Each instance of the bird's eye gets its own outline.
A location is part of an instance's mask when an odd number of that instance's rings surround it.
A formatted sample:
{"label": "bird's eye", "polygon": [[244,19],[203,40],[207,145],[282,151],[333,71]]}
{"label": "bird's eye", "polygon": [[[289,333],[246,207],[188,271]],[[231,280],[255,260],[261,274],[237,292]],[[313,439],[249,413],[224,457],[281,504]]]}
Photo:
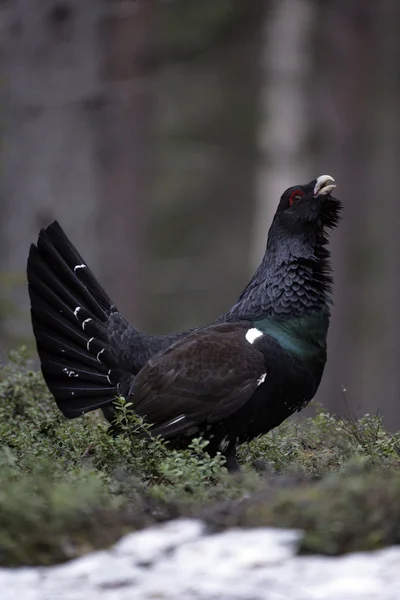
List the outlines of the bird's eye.
{"label": "bird's eye", "polygon": [[289,206],[291,206],[295,203],[299,201],[304,195],[304,193],[300,190],[297,189],[292,192],[289,198]]}

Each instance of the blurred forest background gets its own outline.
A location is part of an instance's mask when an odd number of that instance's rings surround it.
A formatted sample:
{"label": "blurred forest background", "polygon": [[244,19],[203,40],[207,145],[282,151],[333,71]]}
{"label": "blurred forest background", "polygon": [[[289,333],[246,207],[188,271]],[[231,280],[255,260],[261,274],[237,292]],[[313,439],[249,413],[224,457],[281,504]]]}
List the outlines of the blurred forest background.
{"label": "blurred forest background", "polygon": [[394,0],[133,0],[2,0],[0,4],[1,139],[0,178],[0,331],[2,351],[23,342],[35,353],[29,318],[25,265],[29,246],[41,228],[57,218],[121,310],[139,327],[151,332],[164,332],[210,322],[234,302],[263,255],[268,228],[281,193],[287,187],[327,173],[335,177],[345,207],[344,220],[333,237],[335,273],[335,303],[330,335],[328,366],[317,398],[331,411],[339,413],[346,409],[342,386],[346,387],[346,401],[357,414],[381,412],[389,429],[400,427],[400,218],[397,175],[400,163],[400,1]]}

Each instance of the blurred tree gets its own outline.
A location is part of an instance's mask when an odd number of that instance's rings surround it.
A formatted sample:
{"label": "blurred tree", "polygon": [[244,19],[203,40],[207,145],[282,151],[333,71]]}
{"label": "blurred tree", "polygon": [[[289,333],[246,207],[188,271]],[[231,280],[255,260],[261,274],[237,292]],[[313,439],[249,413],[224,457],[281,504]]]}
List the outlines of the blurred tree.
{"label": "blurred tree", "polygon": [[98,142],[98,155],[100,170],[100,197],[98,227],[101,243],[98,247],[99,265],[99,276],[114,301],[127,318],[139,326],[144,326],[145,288],[145,276],[147,270],[146,234],[148,222],[148,183],[151,177],[152,155],[151,135],[154,109],[155,74],[152,67],[153,57],[155,0],[138,0],[131,2],[117,0],[106,4],[100,32],[101,63],[100,74],[104,93],[99,106],[95,105],[93,109],[99,108],[94,129]]}
{"label": "blurred tree", "polygon": [[[399,115],[400,93],[400,48],[399,44],[400,4],[395,0],[384,0],[377,11],[371,8],[370,17],[373,27],[370,35],[373,51],[370,50],[368,105],[369,112],[366,121],[369,139],[366,169],[370,176],[368,185],[369,211],[365,227],[362,271],[367,271],[361,292],[366,304],[363,326],[368,343],[362,345],[365,349],[364,364],[363,393],[367,396],[363,409],[374,413],[378,408],[384,416],[386,424],[391,428],[400,428],[400,261],[399,242],[400,224],[398,171],[400,162],[400,124]],[[363,212],[364,195],[358,201],[358,213]]]}
{"label": "blurred tree", "polygon": [[2,214],[0,270],[9,277],[18,277],[19,285],[12,285],[11,298],[20,318],[8,321],[8,331],[26,336],[28,331],[27,292],[24,271],[29,245],[35,238],[39,228],[58,217],[86,253],[88,261],[95,262],[93,215],[96,206],[97,184],[95,176],[95,150],[87,107],[91,100],[98,97],[100,90],[97,76],[98,56],[95,51],[96,27],[99,14],[99,6],[97,0],[60,2],[45,0],[16,0],[1,11],[3,29],[2,52],[2,70],[5,84],[2,90],[2,143],[3,147],[1,167],[0,192]]}
{"label": "blurred tree", "polygon": [[0,192],[2,213],[0,271],[5,279],[15,282],[2,290],[2,298],[7,297],[18,312],[18,319],[6,319],[4,334],[30,335],[27,293],[24,273],[29,243],[35,239],[39,228],[57,218],[129,318],[139,320],[140,274],[138,264],[144,265],[144,256],[141,250],[144,213],[144,182],[148,157],[146,140],[152,104],[150,96],[152,92],[144,67],[147,46],[151,41],[149,30],[153,1],[147,0],[132,2],[92,0],[15,0],[0,11],[3,32],[2,69],[5,82],[2,92],[3,147]]}
{"label": "blurred tree", "polygon": [[262,60],[262,76],[263,86],[261,96],[261,103],[263,119],[259,131],[259,141],[261,152],[258,174],[257,209],[255,213],[252,258],[253,267],[258,265],[265,250],[267,232],[275,212],[278,199],[286,188],[297,183],[302,183],[310,180],[310,155],[308,147],[310,129],[308,109],[312,63],[310,49],[314,29],[315,11],[314,6],[307,0],[270,0],[264,21]]}
{"label": "blurred tree", "polygon": [[[343,200],[345,208],[343,221],[333,238],[335,278],[335,301],[329,339],[329,358],[319,397],[328,409],[338,412],[346,411],[342,386],[346,388],[346,397],[352,410],[363,409],[366,401],[365,390],[361,384],[364,377],[363,346],[365,342],[363,323],[367,299],[360,292],[366,272],[363,268],[367,238],[364,228],[369,209],[368,180],[370,176],[366,171],[365,159],[367,152],[366,124],[368,107],[369,75],[371,48],[369,41],[372,26],[370,4],[352,0],[348,1],[336,0],[319,6],[318,22],[321,26],[316,29],[315,46],[315,72],[318,76],[318,85],[312,98],[312,113],[314,117],[316,162],[319,170],[330,172],[338,181],[338,193]],[[365,210],[360,210],[360,198],[365,198]]]}
{"label": "blurred tree", "polygon": [[157,22],[158,107],[156,125],[156,160],[152,198],[152,217],[149,234],[152,264],[149,288],[148,324],[152,331],[163,331],[209,322],[233,303],[250,276],[248,249],[250,244],[257,161],[257,133],[259,121],[258,99],[261,82],[260,67],[261,32],[262,18],[267,5],[263,0],[255,0],[250,3],[239,0],[205,0],[177,0],[160,4]]}
{"label": "blurred tree", "polygon": [[347,411],[340,385],[346,388],[346,398],[351,409],[359,413],[381,411],[387,426],[394,429],[400,427],[400,371],[398,367],[400,348],[400,287],[399,283],[400,261],[397,246],[400,219],[397,209],[397,167],[400,157],[398,109],[400,94],[398,28],[400,21],[400,4],[395,0],[384,0],[379,4],[357,0],[334,0],[319,4],[315,44],[315,79],[318,83],[314,90],[312,106],[316,135],[316,159],[318,170],[331,172],[337,179],[341,197],[345,204],[344,220],[334,237],[335,271],[335,305],[330,335],[328,368],[320,391],[320,398],[329,409],[338,412]]}

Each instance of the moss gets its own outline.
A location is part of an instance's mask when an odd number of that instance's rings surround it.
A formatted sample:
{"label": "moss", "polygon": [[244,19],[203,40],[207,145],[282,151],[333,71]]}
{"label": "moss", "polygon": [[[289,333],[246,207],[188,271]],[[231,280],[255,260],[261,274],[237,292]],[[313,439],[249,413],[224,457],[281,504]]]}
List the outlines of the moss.
{"label": "moss", "polygon": [[242,502],[232,502],[222,507],[210,507],[204,514],[211,528],[217,530],[234,526],[246,527],[275,526],[302,529],[306,532],[300,545],[300,553],[320,553],[334,555],[351,551],[373,550],[388,544],[400,544],[400,474],[398,470],[362,469],[353,472],[354,463],[350,463],[344,472],[334,472],[317,481],[286,481],[287,486],[271,485]]}
{"label": "moss", "polygon": [[316,416],[299,423],[288,421],[269,434],[241,447],[239,455],[244,471],[236,476],[227,475],[222,456],[210,458],[207,453],[207,443],[199,438],[184,452],[173,451],[158,439],[138,439],[137,432],[147,428],[143,422],[129,413],[129,404],[120,398],[117,404],[117,419],[124,434],[114,439],[107,434],[107,426],[100,414],[91,414],[69,422],[61,416],[48,392],[40,374],[27,368],[23,355],[14,353],[0,371],[0,565],[50,564],[81,555],[94,549],[107,547],[129,531],[181,515],[203,517],[213,531],[233,526],[252,527],[266,525],[302,528],[305,532],[300,551],[333,554],[355,550],[377,548],[390,543],[400,543],[400,486],[399,435],[385,432],[378,417],[338,419],[320,410]]}

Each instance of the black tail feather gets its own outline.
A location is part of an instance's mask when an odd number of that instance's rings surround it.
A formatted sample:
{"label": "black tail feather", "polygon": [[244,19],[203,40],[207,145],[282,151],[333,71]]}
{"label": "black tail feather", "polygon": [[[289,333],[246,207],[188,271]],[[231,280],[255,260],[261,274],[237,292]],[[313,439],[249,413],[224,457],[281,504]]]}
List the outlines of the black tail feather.
{"label": "black tail feather", "polygon": [[89,411],[109,405],[117,395],[125,395],[129,390],[133,376],[118,369],[115,354],[111,349],[110,314],[119,312],[56,221],[46,229],[40,232],[37,246],[32,245],[29,253],[27,269],[33,328],[44,378],[60,409],[66,417],[72,418]]}
{"label": "black tail feather", "polygon": [[64,358],[69,361],[70,366],[78,364],[82,366],[86,366],[95,369],[99,369],[99,361],[94,357],[89,354],[84,346],[80,346],[72,341],[62,337],[46,327],[38,327],[34,323],[34,328],[37,345],[40,350],[40,356],[44,356],[45,352],[49,353],[52,357]]}
{"label": "black tail feather", "polygon": [[[35,266],[34,275],[30,284],[34,287],[35,281],[39,280],[44,284],[51,287],[51,291],[57,294],[74,311],[78,308],[85,308],[93,313],[93,315],[102,321],[107,321],[107,314],[105,311],[93,297],[79,278],[64,262],[61,256],[59,258],[59,263],[51,266],[45,262],[46,258],[40,253],[41,243],[36,248],[32,243],[28,261]],[[39,240],[43,240],[42,233],[41,232]],[[73,289],[73,294],[68,290]]]}
{"label": "black tail feather", "polygon": [[90,296],[96,301],[98,306],[108,311],[116,310],[111,300],[97,280],[93,273],[87,265],[82,257],[70,241],[57,221],[54,221],[46,230],[42,230],[38,242],[38,247],[40,251],[44,253],[49,252],[59,266],[59,257],[62,257],[62,261],[66,264],[69,269],[69,274],[67,271],[67,278],[72,272],[87,290]]}

